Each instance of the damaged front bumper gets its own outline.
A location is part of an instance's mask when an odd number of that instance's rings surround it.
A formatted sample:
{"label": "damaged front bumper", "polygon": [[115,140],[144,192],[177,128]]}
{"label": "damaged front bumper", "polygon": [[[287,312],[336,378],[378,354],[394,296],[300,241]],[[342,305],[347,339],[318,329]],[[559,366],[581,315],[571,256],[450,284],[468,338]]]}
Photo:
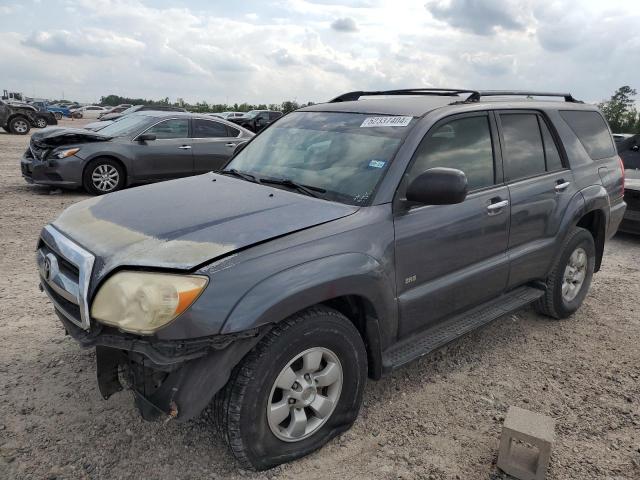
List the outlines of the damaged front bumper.
{"label": "damaged front bumper", "polygon": [[30,150],[27,150],[21,160],[21,174],[26,182],[32,184],[38,184],[63,187],[68,188],[76,188],[82,185],[81,173],[83,160],[76,157],[69,157],[61,161],[54,159],[47,159],[43,160],[36,158]]}
{"label": "damaged front bumper", "polygon": [[67,332],[84,348],[96,348],[97,379],[101,394],[106,399],[123,389],[122,378],[134,393],[136,405],[144,419],[153,420],[163,417],[183,421],[195,417],[209,404],[213,397],[226,383],[232,370],[247,352],[254,347],[266,331],[255,329],[235,334],[221,335],[204,338],[175,341],[165,341],[143,338],[100,325],[87,331],[70,322],[63,313],[56,311]]}

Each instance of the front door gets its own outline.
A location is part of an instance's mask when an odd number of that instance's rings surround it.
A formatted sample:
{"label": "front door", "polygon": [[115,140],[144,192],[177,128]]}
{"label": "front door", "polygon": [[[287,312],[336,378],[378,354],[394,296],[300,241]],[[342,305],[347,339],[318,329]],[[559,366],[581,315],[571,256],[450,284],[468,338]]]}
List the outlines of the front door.
{"label": "front door", "polygon": [[158,180],[182,177],[193,174],[192,142],[189,133],[189,118],[175,118],[161,121],[148,129],[143,133],[155,135],[157,139],[141,142],[134,140],[135,159],[134,168],[136,179],[145,181],[150,180]]}
{"label": "front door", "polygon": [[508,253],[510,260],[509,285],[513,287],[538,279],[544,279],[557,250],[556,240],[562,221],[562,217],[577,190],[571,170],[567,168],[550,123],[541,112],[512,110],[498,112],[499,127],[501,139],[505,178],[511,196],[511,221]]}
{"label": "front door", "polygon": [[401,207],[394,214],[396,240],[395,247],[400,323],[399,337],[431,326],[451,316],[499,295],[505,290],[508,275],[507,246],[510,209],[508,188],[502,184],[501,169],[496,167],[499,158],[494,151],[497,136],[494,121],[485,111],[443,119],[429,131],[418,148],[403,181],[403,188],[425,170],[435,167],[448,167],[462,170],[468,178],[469,194],[461,204]]}

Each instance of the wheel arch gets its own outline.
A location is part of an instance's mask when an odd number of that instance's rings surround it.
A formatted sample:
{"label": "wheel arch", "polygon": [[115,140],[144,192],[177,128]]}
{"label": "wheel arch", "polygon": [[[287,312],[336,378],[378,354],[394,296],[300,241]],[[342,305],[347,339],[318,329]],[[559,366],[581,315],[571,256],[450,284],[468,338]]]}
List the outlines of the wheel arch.
{"label": "wheel arch", "polygon": [[595,272],[599,271],[602,261],[606,236],[606,228],[607,218],[605,212],[601,209],[595,209],[585,213],[576,223],[575,226],[583,228],[589,231],[593,237],[596,250],[595,268]]}

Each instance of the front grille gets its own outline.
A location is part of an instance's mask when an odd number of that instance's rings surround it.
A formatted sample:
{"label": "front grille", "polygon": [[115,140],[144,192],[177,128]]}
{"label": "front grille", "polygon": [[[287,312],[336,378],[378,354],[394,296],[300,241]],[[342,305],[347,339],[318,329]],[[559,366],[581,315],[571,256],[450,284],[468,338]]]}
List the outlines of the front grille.
{"label": "front grille", "polygon": [[61,313],[71,322],[86,330],[90,328],[90,321],[87,294],[94,260],[94,256],[70,240],[49,224],[43,229],[37,252],[37,262],[42,285],[44,290],[53,302],[57,310]]}
{"label": "front grille", "polygon": [[626,189],[625,191],[624,200],[627,205],[628,210],[640,210],[640,191]]}
{"label": "front grille", "polygon": [[32,142],[30,145],[30,150],[33,157],[34,158],[38,160],[44,160],[49,152],[49,150],[48,149],[40,148],[37,146]]}
{"label": "front grille", "polygon": [[21,170],[23,175],[31,177],[32,176],[32,172],[29,164],[27,164],[21,163]]}

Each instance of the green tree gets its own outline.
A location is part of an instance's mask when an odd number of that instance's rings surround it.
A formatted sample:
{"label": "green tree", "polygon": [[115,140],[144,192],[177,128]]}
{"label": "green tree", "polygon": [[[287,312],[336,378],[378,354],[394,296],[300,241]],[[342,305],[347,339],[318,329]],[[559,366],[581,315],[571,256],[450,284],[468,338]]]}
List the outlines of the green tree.
{"label": "green tree", "polygon": [[637,94],[636,90],[628,86],[622,86],[616,90],[610,99],[599,104],[599,106],[614,133],[637,133],[640,126],[640,119],[635,104],[634,98]]}
{"label": "green tree", "polygon": [[281,106],[281,109],[284,114],[287,114],[301,107],[300,106],[296,101],[284,101]]}

